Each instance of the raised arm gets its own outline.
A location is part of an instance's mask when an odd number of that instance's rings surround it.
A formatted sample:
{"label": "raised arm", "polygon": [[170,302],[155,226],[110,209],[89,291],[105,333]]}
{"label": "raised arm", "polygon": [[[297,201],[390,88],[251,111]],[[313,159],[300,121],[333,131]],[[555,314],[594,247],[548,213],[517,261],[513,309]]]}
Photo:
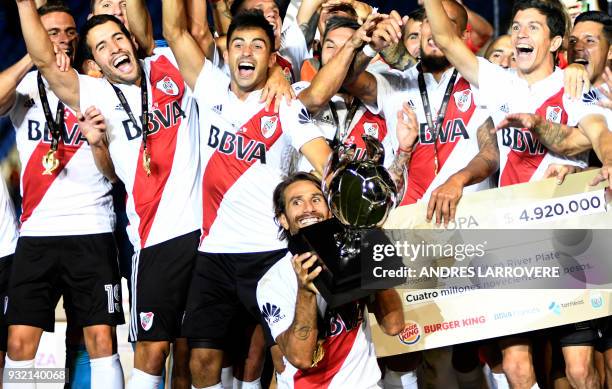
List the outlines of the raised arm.
{"label": "raised arm", "polygon": [[226,0],[210,0],[211,4],[213,17],[214,25],[216,31],[219,36],[224,36],[227,32],[231,23],[232,19],[230,11],[230,3]]}
{"label": "raised arm", "polygon": [[6,114],[8,110],[12,107],[15,101],[16,93],[16,89],[18,85],[32,67],[32,61],[27,53],[23,58],[16,63],[0,73],[0,116]]}
{"label": "raised arm", "polygon": [[51,89],[61,101],[78,112],[80,102],[79,95],[79,82],[77,73],[74,71],[61,71],[56,62],[56,57],[53,46],[43,25],[37,12],[36,5],[33,0],[17,0],[17,3],[23,36],[32,61],[47,81]]}
{"label": "raised arm", "polygon": [[128,0],[126,10],[130,31],[135,38],[141,50],[148,56],[152,55],[155,47],[153,28],[152,21],[145,2],[144,0]]}
{"label": "raised arm", "polygon": [[180,72],[188,86],[193,89],[199,74],[204,64],[205,56],[200,47],[189,32],[184,0],[162,0],[163,24],[163,30],[164,36],[173,52],[178,63]]}
{"label": "raised arm", "polygon": [[313,354],[316,348],[318,331],[317,324],[317,302],[316,297],[317,291],[312,282],[320,272],[322,268],[318,267],[309,273],[310,268],[316,263],[316,256],[309,253],[305,253],[298,256],[294,256],[292,263],[298,279],[298,289],[296,302],[294,319],[289,328],[279,335],[276,340],[283,354],[292,365],[299,369],[307,369],[311,367],[313,362]]}
{"label": "raised arm", "polygon": [[320,15],[318,11],[324,0],[303,0],[300,4],[296,18],[296,21],[305,38],[308,47],[310,47],[315,36]]}
{"label": "raised arm", "polygon": [[318,173],[322,175],[324,167],[327,161],[330,154],[331,154],[331,150],[328,144],[324,138],[320,137],[321,138],[316,138],[306,143],[301,147],[300,152],[306,157],[309,162],[315,169]]}
{"label": "raised arm", "polygon": [[[207,58],[212,61],[214,55],[215,45],[215,41],[209,26],[207,17],[206,0],[186,0],[186,6],[188,15],[190,32]],[[217,3],[225,4],[223,1],[219,1]]]}
{"label": "raised arm", "polygon": [[428,206],[426,218],[429,222],[435,215],[437,224],[444,222],[445,225],[454,220],[457,205],[462,195],[463,187],[481,182],[497,170],[499,165],[499,151],[496,136],[493,131],[495,127],[491,118],[489,118],[477,129],[477,138],[479,149],[479,153],[470,161],[466,167],[449,177],[447,181],[432,192]]}
{"label": "raised arm", "polygon": [[379,21],[383,19],[383,15],[370,15],[364,23],[334,56],[328,63],[319,70],[313,79],[309,87],[304,90],[297,96],[311,113],[317,113],[327,105],[331,98],[341,87],[355,54],[363,44],[372,40],[368,36]]}
{"label": "raised arm", "polygon": [[446,13],[443,5],[442,0],[425,0],[424,4],[428,20],[436,45],[442,50],[449,61],[461,74],[470,83],[478,87],[478,76],[479,64],[476,56],[468,47],[465,42],[457,33],[456,27]]}

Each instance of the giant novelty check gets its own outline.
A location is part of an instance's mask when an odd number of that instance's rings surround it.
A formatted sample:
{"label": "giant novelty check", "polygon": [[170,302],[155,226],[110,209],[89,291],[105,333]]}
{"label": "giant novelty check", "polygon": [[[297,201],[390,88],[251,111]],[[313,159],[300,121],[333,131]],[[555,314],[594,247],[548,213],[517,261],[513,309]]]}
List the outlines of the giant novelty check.
{"label": "giant novelty check", "polygon": [[[425,287],[411,288],[397,288],[403,302],[406,325],[400,336],[391,337],[384,334],[371,314],[372,334],[378,356],[387,356],[548,328],[612,315],[610,300],[612,294],[612,272],[596,271],[601,276],[598,285],[606,285],[604,289],[595,287],[567,289],[475,289],[452,286],[441,288],[438,283],[434,289]],[[605,193],[605,183],[594,187],[588,185],[597,172],[590,171],[568,176],[562,185],[557,185],[553,179],[478,192],[464,196],[458,206],[455,223],[448,228],[471,229],[518,229],[528,238],[532,229],[592,229],[603,236],[612,228],[612,203]],[[385,224],[385,229],[418,231],[433,234],[438,228],[425,220],[427,203],[419,203],[394,210]],[[545,255],[555,255],[536,252],[525,260],[535,262]],[[591,258],[595,261],[612,262],[609,254],[606,258]]]}

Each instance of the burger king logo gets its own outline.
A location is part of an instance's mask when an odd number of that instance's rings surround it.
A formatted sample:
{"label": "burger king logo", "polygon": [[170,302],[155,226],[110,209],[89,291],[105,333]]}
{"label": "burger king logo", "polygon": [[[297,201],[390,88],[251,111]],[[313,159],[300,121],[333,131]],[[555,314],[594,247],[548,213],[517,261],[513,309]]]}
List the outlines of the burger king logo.
{"label": "burger king logo", "polygon": [[420,327],[417,322],[411,321],[407,321],[404,329],[398,336],[400,342],[406,345],[413,345],[419,342],[421,338],[421,331]]}

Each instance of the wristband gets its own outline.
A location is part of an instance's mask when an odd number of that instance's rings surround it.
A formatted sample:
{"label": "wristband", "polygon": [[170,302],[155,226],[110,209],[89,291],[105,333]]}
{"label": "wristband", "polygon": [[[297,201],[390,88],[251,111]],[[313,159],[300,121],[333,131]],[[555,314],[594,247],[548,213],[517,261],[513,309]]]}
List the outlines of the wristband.
{"label": "wristband", "polygon": [[410,153],[413,151],[411,150],[407,150],[403,149],[400,147],[398,147],[398,152],[405,153]]}
{"label": "wristband", "polygon": [[368,44],[364,46],[362,50],[363,54],[368,57],[371,58],[375,57],[378,53],[373,49],[372,50],[371,46]]}

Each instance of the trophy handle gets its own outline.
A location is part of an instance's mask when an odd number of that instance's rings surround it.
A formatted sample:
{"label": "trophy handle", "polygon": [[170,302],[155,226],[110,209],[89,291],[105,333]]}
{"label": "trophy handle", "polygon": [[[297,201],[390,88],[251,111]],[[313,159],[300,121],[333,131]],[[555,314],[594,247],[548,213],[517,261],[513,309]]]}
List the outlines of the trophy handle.
{"label": "trophy handle", "polygon": [[375,164],[383,164],[385,157],[385,152],[384,148],[382,144],[378,139],[373,137],[369,135],[363,135],[362,138],[365,143],[366,147],[366,152],[368,160],[369,160]]}

